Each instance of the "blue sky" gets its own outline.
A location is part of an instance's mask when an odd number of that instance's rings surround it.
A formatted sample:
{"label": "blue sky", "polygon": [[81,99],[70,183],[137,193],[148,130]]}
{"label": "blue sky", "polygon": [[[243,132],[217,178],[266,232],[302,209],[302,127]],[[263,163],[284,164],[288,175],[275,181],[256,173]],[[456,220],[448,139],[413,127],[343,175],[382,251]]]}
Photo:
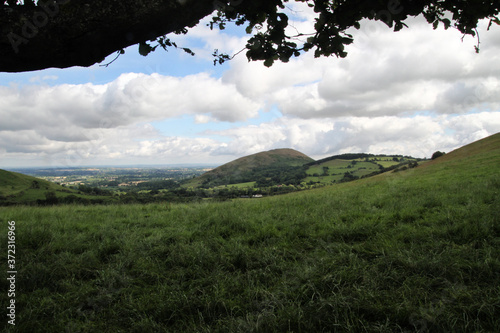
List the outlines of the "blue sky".
{"label": "blue sky", "polygon": [[[209,30],[203,22],[184,36],[172,36],[179,46],[191,48],[197,55],[193,57],[179,50],[159,50],[145,57],[138,54],[137,46],[129,47],[124,54],[107,67],[97,65],[87,68],[52,69],[23,73],[0,73],[0,168],[31,166],[83,166],[92,165],[224,163],[249,154],[277,148],[294,148],[314,158],[349,152],[400,154],[429,158],[435,150],[448,151],[500,131],[500,27],[494,26],[486,32],[486,21],[480,25],[481,53],[474,53],[475,39],[462,37],[456,30],[433,29],[421,17],[409,21],[409,28],[395,34],[382,23],[366,21],[360,30],[353,32],[355,40],[346,59],[328,58],[314,59],[310,53],[268,69],[258,62],[249,63],[243,52],[228,63],[214,67],[211,55],[214,49],[236,54],[245,44],[245,35],[236,27],[223,31]],[[312,29],[314,14],[308,8],[294,5],[294,28],[306,32]],[[112,54],[104,63],[114,59]]]}

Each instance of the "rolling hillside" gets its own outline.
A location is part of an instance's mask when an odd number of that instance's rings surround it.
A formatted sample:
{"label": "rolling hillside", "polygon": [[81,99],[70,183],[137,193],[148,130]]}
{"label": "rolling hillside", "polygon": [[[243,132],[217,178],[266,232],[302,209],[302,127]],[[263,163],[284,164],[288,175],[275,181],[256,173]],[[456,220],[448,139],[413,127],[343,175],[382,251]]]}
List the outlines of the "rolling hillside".
{"label": "rolling hillside", "polygon": [[[68,202],[75,201],[89,201],[96,198],[95,196],[83,195],[79,194],[78,191],[64,187],[60,185],[38,178],[18,173],[0,169],[0,205],[25,204],[31,204],[40,201],[49,201],[46,203],[53,203],[62,202],[66,198]],[[96,202],[102,201],[98,199]]]}
{"label": "rolling hillside", "polygon": [[67,189],[54,183],[53,183],[34,177],[4,170],[0,170],[0,203],[4,202],[13,203],[30,202],[34,202],[38,199],[46,199],[45,192],[71,192]]}

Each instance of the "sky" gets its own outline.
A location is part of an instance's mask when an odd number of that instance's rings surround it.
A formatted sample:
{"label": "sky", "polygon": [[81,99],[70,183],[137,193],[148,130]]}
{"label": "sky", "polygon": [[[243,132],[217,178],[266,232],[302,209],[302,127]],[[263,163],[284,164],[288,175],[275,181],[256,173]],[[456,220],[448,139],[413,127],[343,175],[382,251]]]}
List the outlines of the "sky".
{"label": "sky", "polygon": [[[354,44],[347,46],[347,58],[315,58],[308,53],[268,68],[260,62],[249,62],[243,52],[225,64],[214,66],[212,54],[215,49],[233,54],[241,50],[250,36],[232,25],[223,31],[209,29],[204,20],[186,35],[171,37],[181,47],[189,47],[197,54],[193,57],[177,49],[158,50],[145,57],[139,55],[137,45],[127,48],[125,54],[107,66],[101,65],[113,61],[113,54],[102,63],[88,68],[51,69],[21,73],[0,73],[0,168],[36,167],[78,167],[108,165],[150,165],[195,164],[220,165],[246,155],[278,148],[293,148],[315,159],[346,153],[398,154],[424,158],[439,150],[447,152],[500,131],[500,26],[494,25],[487,31],[488,20],[479,25],[480,53],[473,50],[478,40],[442,26],[435,30],[420,17],[407,21],[409,27],[395,33],[381,22],[363,21],[360,30],[353,30]],[[289,32],[313,32],[314,14],[307,7],[291,3]]]}

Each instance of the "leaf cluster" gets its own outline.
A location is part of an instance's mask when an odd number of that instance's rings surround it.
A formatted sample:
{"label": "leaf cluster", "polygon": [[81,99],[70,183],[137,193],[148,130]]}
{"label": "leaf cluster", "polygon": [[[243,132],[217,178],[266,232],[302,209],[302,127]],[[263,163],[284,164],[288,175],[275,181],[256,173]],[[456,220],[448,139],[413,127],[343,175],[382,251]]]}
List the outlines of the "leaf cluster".
{"label": "leaf cluster", "polygon": [[[354,40],[352,35],[347,32],[350,28],[360,29],[362,20],[366,19],[381,21],[396,32],[408,26],[405,22],[409,17],[414,17],[422,14],[430,25],[436,30],[441,23],[445,29],[453,27],[465,35],[477,36],[477,25],[480,20],[489,18],[491,23],[500,24],[498,16],[500,3],[496,1],[407,0],[366,1],[362,0],[295,0],[305,3],[317,13],[313,32],[299,32],[291,36],[289,25],[289,17],[285,10],[285,5],[289,0],[274,0],[269,2],[253,1],[239,1],[237,5],[221,6],[209,24],[211,28],[217,27],[221,29],[225,28],[228,22],[233,22],[237,25],[246,25],[246,32],[253,35],[248,40],[246,47],[246,55],[249,61],[259,60],[263,61],[265,66],[270,66],[277,60],[288,62],[291,57],[296,57],[308,51],[313,51],[315,57],[328,56],[334,55],[342,58],[347,56],[346,46],[352,44]],[[224,58],[218,57],[218,62],[222,63],[232,57],[227,56]],[[475,50],[479,52],[479,39]]]}

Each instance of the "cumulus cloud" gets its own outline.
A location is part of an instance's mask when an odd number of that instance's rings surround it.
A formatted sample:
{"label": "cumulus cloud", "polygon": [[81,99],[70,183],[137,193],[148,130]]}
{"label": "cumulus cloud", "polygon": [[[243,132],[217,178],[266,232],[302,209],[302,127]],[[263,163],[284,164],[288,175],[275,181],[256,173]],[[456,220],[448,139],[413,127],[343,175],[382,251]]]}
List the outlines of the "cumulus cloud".
{"label": "cumulus cloud", "polygon": [[259,104],[239,94],[233,86],[227,85],[220,80],[203,73],[182,78],[163,76],[156,74],[149,75],[129,73],[122,75],[110,83],[103,85],[86,84],[78,85],[65,84],[56,86],[22,86],[0,87],[0,131],[16,131],[33,129],[42,137],[55,141],[72,142],[85,141],[89,130],[101,128],[111,128],[130,125],[138,122],[158,120],[188,114],[199,115],[220,121],[243,121],[258,114]]}

